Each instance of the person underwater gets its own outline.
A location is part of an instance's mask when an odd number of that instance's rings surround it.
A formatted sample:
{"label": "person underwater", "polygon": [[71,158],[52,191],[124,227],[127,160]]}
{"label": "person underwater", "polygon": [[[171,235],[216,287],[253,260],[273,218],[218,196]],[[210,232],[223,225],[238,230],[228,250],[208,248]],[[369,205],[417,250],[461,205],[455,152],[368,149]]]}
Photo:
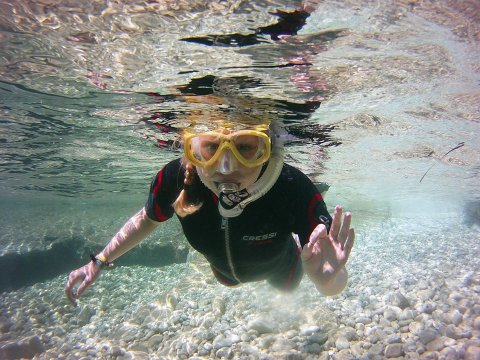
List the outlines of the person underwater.
{"label": "person underwater", "polygon": [[209,124],[194,124],[185,129],[182,136],[184,156],[167,163],[153,179],[145,206],[124,225],[100,253],[92,256],[92,260],[69,274],[65,292],[72,305],[99,276],[103,268],[112,266],[115,260],[138,244],[162,223],[176,214],[189,244],[204,256],[217,280],[225,286],[236,286],[247,282],[267,280],[273,287],[290,292],[298,286],[305,271],[319,292],[328,296],[340,293],[347,285],[348,275],[345,267],[355,240],[355,233],[351,225],[351,213],[343,213],[342,207],[337,204],[332,217],[328,212],[323,197],[311,180],[301,171],[284,162],[282,132],[270,124],[241,124],[237,122],[215,121]]}

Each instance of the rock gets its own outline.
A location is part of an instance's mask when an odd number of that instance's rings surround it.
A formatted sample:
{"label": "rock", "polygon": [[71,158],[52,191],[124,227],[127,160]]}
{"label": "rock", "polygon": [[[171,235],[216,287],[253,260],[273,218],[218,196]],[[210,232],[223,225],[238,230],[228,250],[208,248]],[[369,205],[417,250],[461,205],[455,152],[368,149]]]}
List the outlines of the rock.
{"label": "rock", "polygon": [[444,348],[439,354],[439,358],[446,360],[458,360],[459,358],[459,357],[455,349],[451,348]]}
{"label": "rock", "polygon": [[394,320],[387,320],[386,318],[382,317],[378,322],[379,326],[385,328],[390,328],[391,326],[393,321],[396,321]]}
{"label": "rock", "polygon": [[291,360],[303,360],[304,358],[304,356],[300,353],[297,351],[286,351],[288,352],[284,352],[278,353],[278,356],[272,356],[260,357],[260,359],[267,360],[274,360],[278,358],[280,359]]}
{"label": "rock", "polygon": [[404,321],[411,320],[413,319],[415,315],[413,311],[414,310],[408,309],[404,309],[401,314],[398,316],[398,320],[400,321]]}
{"label": "rock", "polygon": [[371,323],[372,321],[371,319],[367,317],[361,317],[363,316],[356,318],[355,321],[356,324],[361,324],[366,325]]}
{"label": "rock", "polygon": [[397,334],[391,334],[386,338],[386,342],[389,344],[400,343],[402,342],[401,336]]}
{"label": "rock", "polygon": [[344,349],[335,354],[333,357],[334,360],[355,360],[356,358],[351,352],[349,349]]}
{"label": "rock", "polygon": [[174,310],[177,308],[178,302],[178,297],[173,293],[169,294],[167,294],[165,301],[166,301],[166,305],[172,310]]}
{"label": "rock", "polygon": [[383,344],[379,343],[375,344],[370,348],[368,352],[368,358],[378,356],[384,354],[384,348]]}
{"label": "rock", "polygon": [[123,324],[120,324],[115,331],[113,335],[114,338],[119,340],[123,340],[127,342],[129,342],[135,339],[138,333],[138,326],[132,324],[128,324],[127,323]]}
{"label": "rock", "polygon": [[465,349],[466,348],[473,346],[476,347],[480,347],[480,338],[474,338],[476,339],[471,339],[466,341],[464,345],[465,345]]}
{"label": "rock", "polygon": [[364,351],[362,345],[364,343],[360,342],[356,342],[358,343],[353,344],[350,349],[351,353],[357,357],[355,358],[360,358]]}
{"label": "rock", "polygon": [[0,334],[2,334],[7,333],[12,325],[12,323],[9,319],[2,317],[0,319]]}
{"label": "rock", "polygon": [[219,315],[223,315],[225,313],[226,309],[225,301],[223,298],[219,297],[215,297],[213,301],[212,302],[212,310],[215,314]]}
{"label": "rock", "polygon": [[33,336],[26,339],[25,338],[25,343],[27,343],[30,350],[33,354],[39,354],[44,352],[45,350],[44,346],[39,337],[37,336]]}
{"label": "rock", "polygon": [[409,332],[409,328],[408,325],[406,326],[401,326],[400,328],[400,332],[403,333],[407,333]]}
{"label": "rock", "polygon": [[343,327],[345,328],[340,328],[335,334],[335,338],[343,337],[349,341],[353,341],[358,339],[358,336],[355,329],[351,327]]}
{"label": "rock", "polygon": [[391,322],[392,321],[396,321],[401,313],[402,311],[400,308],[391,306],[386,308],[383,314],[385,319]]}
{"label": "rock", "polygon": [[140,325],[145,322],[143,321],[150,316],[151,309],[147,306],[143,306],[138,309],[133,317],[132,322],[136,323],[136,324]]}
{"label": "rock", "polygon": [[453,347],[457,345],[459,343],[455,340],[447,337],[443,337],[444,341],[444,346],[447,347]]}
{"label": "rock", "polygon": [[472,337],[472,333],[471,329],[461,329],[457,327],[452,324],[449,324],[445,329],[445,335],[450,338],[455,340]]}
{"label": "rock", "polygon": [[340,337],[336,339],[335,344],[335,345],[338,350],[342,350],[350,348],[350,344],[348,340],[344,337]]}
{"label": "rock", "polygon": [[317,343],[307,344],[303,349],[303,351],[313,354],[318,354],[322,351],[322,347]]}
{"label": "rock", "polygon": [[77,316],[77,323],[79,326],[83,326],[89,324],[91,320],[92,317],[96,314],[96,310],[95,309],[88,306],[86,306],[82,308]]}
{"label": "rock", "polygon": [[0,348],[0,359],[13,359],[28,358],[32,358],[36,355],[43,353],[45,350],[44,346],[38,336],[34,336],[27,338],[23,339],[17,342],[11,342],[4,345]]}
{"label": "rock", "polygon": [[420,359],[420,355],[416,352],[406,352],[404,358],[402,359],[409,360],[418,360]]}
{"label": "rock", "polygon": [[207,349],[202,348],[198,350],[198,355],[200,356],[204,356],[204,357],[209,355],[210,353],[210,351],[205,350]]}
{"label": "rock", "polygon": [[439,335],[437,331],[433,329],[429,328],[421,330],[418,334],[420,342],[425,345],[432,341]]}
{"label": "rock", "polygon": [[256,319],[251,321],[247,324],[247,329],[250,330],[254,330],[258,332],[258,334],[272,333],[273,331],[273,326],[265,321],[260,319]]}
{"label": "rock", "polygon": [[398,307],[403,310],[411,306],[410,303],[410,302],[401,292],[397,292],[392,296],[391,301],[392,305]]}
{"label": "rock", "polygon": [[110,354],[115,357],[119,357],[124,355],[126,351],[119,346],[113,346],[111,349],[111,350]]}
{"label": "rock", "polygon": [[320,331],[321,330],[320,327],[316,326],[312,326],[310,325],[308,326],[302,326],[300,329],[300,336],[304,336],[313,334]]}
{"label": "rock", "polygon": [[417,345],[415,340],[411,337],[410,337],[406,339],[403,345],[404,351],[405,353],[414,352],[417,350]]}
{"label": "rock", "polygon": [[466,349],[465,353],[464,358],[466,360],[480,360],[480,346],[470,346]]}
{"label": "rock", "polygon": [[437,352],[441,350],[445,347],[444,342],[445,344],[445,338],[441,337],[439,337],[435,339],[426,344],[427,351],[432,351],[432,352],[436,351]]}
{"label": "rock", "polygon": [[435,308],[434,304],[430,303],[423,303],[418,307],[418,311],[419,311],[422,313],[428,314],[432,314],[435,309]]}
{"label": "rock", "polygon": [[476,317],[474,321],[474,325],[473,325],[475,330],[479,330],[480,332],[480,316],[479,316],[477,317]]}
{"label": "rock", "polygon": [[322,345],[328,340],[328,335],[324,334],[315,334],[308,336],[306,339],[309,344],[314,344],[314,343]]}
{"label": "rock", "polygon": [[463,321],[463,315],[456,309],[454,309],[454,310],[448,313],[444,318],[447,323],[457,326]]}
{"label": "rock", "polygon": [[240,351],[242,354],[256,358],[258,357],[259,351],[255,346],[252,346],[248,344],[243,344],[240,349]]}
{"label": "rock", "polygon": [[423,325],[422,323],[417,321],[412,321],[408,326],[411,333],[417,335],[422,331],[423,331]]}
{"label": "rock", "polygon": [[206,356],[209,355],[213,348],[212,344],[211,344],[207,342],[198,350],[198,355],[202,356]]}
{"label": "rock", "polygon": [[163,336],[159,334],[156,334],[149,338],[147,344],[150,349],[155,350],[159,347],[163,340]]}
{"label": "rock", "polygon": [[209,314],[206,315],[199,319],[200,323],[201,326],[207,329],[210,329],[216,321],[214,317]]}
{"label": "rock", "polygon": [[246,333],[242,333],[240,337],[240,340],[243,342],[249,342],[250,340],[250,335]]}
{"label": "rock", "polygon": [[[147,345],[141,342],[134,342],[136,343],[131,343],[127,348],[128,351],[137,351],[144,352],[148,353],[150,350]],[[97,358],[97,356],[94,356],[94,358]],[[89,352],[88,350],[87,353]]]}
{"label": "rock", "polygon": [[279,338],[274,343],[271,348],[272,350],[277,352],[286,351],[292,350],[296,348],[296,344],[292,341],[287,339]]}
{"label": "rock", "polygon": [[438,354],[437,352],[425,351],[427,352],[423,352],[421,358],[423,360],[438,360]]}
{"label": "rock", "polygon": [[393,343],[395,344],[390,344],[386,346],[384,354],[386,358],[391,358],[400,357],[404,355],[403,345],[400,343]]}
{"label": "rock", "polygon": [[480,315],[480,304],[476,304],[472,306],[471,305],[471,309],[469,309],[469,311],[471,315],[472,316],[476,316]]}
{"label": "rock", "polygon": [[472,285],[475,274],[476,273],[472,271],[468,273],[462,278],[461,282],[464,287],[467,287]]}
{"label": "rock", "polygon": [[178,348],[177,355],[182,355],[188,357],[192,355],[197,351],[198,347],[197,345],[189,341],[184,340],[181,344],[181,346],[179,350]]}
{"label": "rock", "polygon": [[263,349],[267,349],[275,342],[276,338],[272,335],[268,335],[259,339],[258,344],[259,347]]}
{"label": "rock", "polygon": [[233,342],[230,338],[226,338],[222,335],[218,335],[214,340],[213,343],[213,347],[215,350],[226,347],[230,347],[233,343]]}

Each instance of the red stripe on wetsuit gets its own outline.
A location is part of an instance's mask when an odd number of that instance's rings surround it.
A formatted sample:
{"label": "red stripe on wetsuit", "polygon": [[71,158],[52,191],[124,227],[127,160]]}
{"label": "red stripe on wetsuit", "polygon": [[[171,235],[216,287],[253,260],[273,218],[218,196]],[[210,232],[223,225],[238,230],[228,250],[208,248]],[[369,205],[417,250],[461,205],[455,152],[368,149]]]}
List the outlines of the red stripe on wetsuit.
{"label": "red stripe on wetsuit", "polygon": [[[315,209],[317,204],[321,201],[323,201],[323,197],[320,193],[316,193],[311,199],[308,206],[307,210],[307,214],[308,220],[310,227],[310,233],[312,232],[319,223],[318,219],[315,213]],[[304,245],[303,243],[302,246]]]}
{"label": "red stripe on wetsuit", "polygon": [[[157,222],[162,222],[167,220],[170,218],[164,214],[159,205],[157,201],[154,201],[154,210]],[[154,199],[157,199],[158,192],[161,190],[164,169],[162,169],[159,173],[157,177],[157,181],[154,187],[153,191]]]}

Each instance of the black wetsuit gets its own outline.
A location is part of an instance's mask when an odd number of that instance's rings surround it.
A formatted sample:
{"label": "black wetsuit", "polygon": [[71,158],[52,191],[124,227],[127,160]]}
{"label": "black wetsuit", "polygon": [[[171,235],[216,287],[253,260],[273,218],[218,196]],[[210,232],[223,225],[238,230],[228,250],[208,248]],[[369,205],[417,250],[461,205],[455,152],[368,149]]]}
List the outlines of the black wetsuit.
{"label": "black wetsuit", "polygon": [[[308,242],[311,231],[321,222],[329,226],[331,219],[321,195],[305,174],[290,165],[284,164],[281,174],[272,188],[263,196],[248,205],[238,217],[224,218],[219,214],[217,196],[197,179],[195,187],[195,194],[203,204],[198,211],[183,218],[179,217],[185,236],[193,248],[203,254],[210,263],[213,271],[219,281],[228,286],[250,281],[267,280],[276,287],[286,290],[296,287],[300,281],[303,273],[299,256],[299,250],[291,234],[298,234],[301,246]],[[172,204],[178,196],[184,185],[185,171],[179,159],[169,163],[157,174],[152,183],[146,207],[147,213],[151,219],[161,222],[166,220],[174,214]]]}

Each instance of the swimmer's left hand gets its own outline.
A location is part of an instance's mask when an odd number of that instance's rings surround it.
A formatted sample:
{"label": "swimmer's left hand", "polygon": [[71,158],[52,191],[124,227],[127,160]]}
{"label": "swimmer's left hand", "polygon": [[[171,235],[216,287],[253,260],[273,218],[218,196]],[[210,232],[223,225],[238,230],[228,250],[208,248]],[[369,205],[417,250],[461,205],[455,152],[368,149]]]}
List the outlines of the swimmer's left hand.
{"label": "swimmer's left hand", "polygon": [[348,211],[344,216],[342,225],[342,206],[336,205],[329,234],[324,224],[319,224],[314,230],[310,236],[309,241],[303,248],[301,255],[303,266],[306,272],[319,291],[325,295],[335,295],[342,291],[346,284],[348,279],[348,275],[345,269],[345,265],[348,259],[355,240],[354,228],[350,228],[351,220],[351,215]]}

